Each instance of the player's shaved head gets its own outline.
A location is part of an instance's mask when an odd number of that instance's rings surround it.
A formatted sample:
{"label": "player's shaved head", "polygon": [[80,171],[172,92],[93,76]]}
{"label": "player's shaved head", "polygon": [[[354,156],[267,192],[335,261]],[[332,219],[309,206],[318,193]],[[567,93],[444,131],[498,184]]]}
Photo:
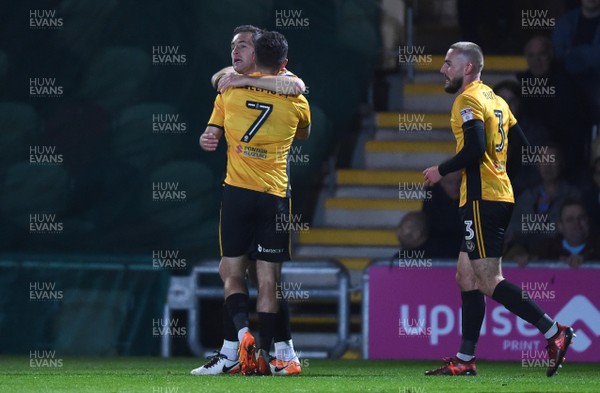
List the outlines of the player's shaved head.
{"label": "player's shaved head", "polygon": [[472,42],[463,41],[457,42],[451,45],[450,48],[457,52],[465,58],[475,67],[475,71],[478,73],[482,71],[484,64],[484,60],[482,51],[480,47],[476,44]]}

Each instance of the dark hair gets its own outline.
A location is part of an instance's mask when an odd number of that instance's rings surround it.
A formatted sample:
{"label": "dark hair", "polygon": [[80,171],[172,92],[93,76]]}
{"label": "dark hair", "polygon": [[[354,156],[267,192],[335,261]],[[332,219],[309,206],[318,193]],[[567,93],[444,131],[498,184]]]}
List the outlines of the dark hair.
{"label": "dark hair", "polygon": [[507,79],[499,82],[494,86],[493,90],[496,95],[498,95],[498,91],[504,89],[506,89],[512,92],[516,97],[521,98],[521,88],[519,83],[518,82],[511,79]]}
{"label": "dark hair", "polygon": [[527,56],[527,53],[529,48],[531,44],[537,41],[539,41],[542,45],[544,49],[545,50],[549,53],[552,58],[554,54],[554,51],[553,44],[551,38],[546,35],[540,34],[539,34],[530,38],[526,43],[524,49],[525,56]]}
{"label": "dark hair", "polygon": [[405,214],[397,225],[397,229],[401,228],[403,224],[411,220],[415,220],[421,227],[425,235],[428,236],[429,234],[429,224],[426,213],[420,210],[413,210],[415,211],[410,211]]}
{"label": "dark hair", "polygon": [[587,209],[584,202],[579,198],[577,197],[567,197],[563,202],[560,207],[560,211],[559,216],[562,220],[562,216],[565,209],[570,206],[580,206],[587,216]]}
{"label": "dark hair", "polygon": [[278,70],[287,58],[288,48],[288,43],[285,37],[281,33],[273,31],[264,31],[254,36],[255,58],[257,66],[271,70]]}
{"label": "dark hair", "polygon": [[243,33],[251,33],[254,35],[258,34],[258,33],[262,32],[262,29],[252,25],[241,25],[236,27],[233,31],[233,35],[235,36],[236,34]]}

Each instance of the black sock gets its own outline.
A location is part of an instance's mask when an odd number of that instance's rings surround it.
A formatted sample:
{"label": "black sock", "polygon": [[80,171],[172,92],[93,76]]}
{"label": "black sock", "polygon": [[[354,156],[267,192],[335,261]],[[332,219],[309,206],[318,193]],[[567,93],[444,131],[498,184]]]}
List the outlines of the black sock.
{"label": "black sock", "polygon": [[473,290],[471,291],[461,292],[462,304],[462,336],[461,345],[459,351],[462,354],[474,356],[476,347],[480,334],[481,328],[485,314],[485,301],[483,293],[478,290]]}
{"label": "black sock", "polygon": [[249,299],[247,294],[240,293],[236,293],[227,297],[225,304],[234,325],[236,330],[236,338],[237,336],[237,331],[245,327],[249,327],[248,310],[248,303]]}
{"label": "black sock", "polygon": [[260,327],[260,346],[259,348],[269,352],[271,347],[272,342],[275,334],[278,314],[276,313],[268,313],[258,312],[258,316]]}
{"label": "black sock", "polygon": [[227,306],[224,302],[222,310],[223,314],[224,339],[228,341],[238,341],[238,337],[236,328],[230,315]]}
{"label": "black sock", "polygon": [[[524,320],[538,327],[538,329],[543,330],[537,326],[539,323],[545,327],[544,311],[533,301],[529,297],[528,293],[517,286],[511,283],[507,280],[502,280],[496,287],[493,293],[492,298],[501,304],[507,309]],[[548,330],[551,327],[547,327],[542,333]]]}
{"label": "black sock", "polygon": [[278,342],[291,340],[291,333],[290,318],[289,307],[288,303],[286,299],[279,299],[279,311],[277,314],[277,321],[274,339],[275,342]]}

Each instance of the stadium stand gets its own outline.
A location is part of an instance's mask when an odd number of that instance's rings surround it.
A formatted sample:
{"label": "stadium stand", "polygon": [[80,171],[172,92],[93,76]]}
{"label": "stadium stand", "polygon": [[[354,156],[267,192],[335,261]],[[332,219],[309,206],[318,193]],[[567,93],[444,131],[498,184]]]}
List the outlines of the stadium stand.
{"label": "stadium stand", "polygon": [[141,48],[117,46],[107,48],[97,55],[91,64],[81,88],[81,94],[85,97],[95,101],[104,107],[113,111],[121,109],[124,105],[132,104],[140,98],[147,87],[146,80],[150,74],[152,63],[150,55]]}

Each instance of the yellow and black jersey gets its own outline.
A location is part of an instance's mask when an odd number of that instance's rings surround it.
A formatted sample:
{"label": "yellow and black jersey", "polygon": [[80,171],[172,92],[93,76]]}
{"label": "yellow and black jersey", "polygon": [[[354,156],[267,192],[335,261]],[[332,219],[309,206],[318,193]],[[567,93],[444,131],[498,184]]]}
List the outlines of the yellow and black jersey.
{"label": "yellow and black jersey", "polygon": [[[288,162],[288,154],[297,129],[308,127],[310,123],[310,111],[308,102],[304,96],[288,96],[253,87],[227,89],[215,99],[213,111],[208,125],[224,129],[227,146],[227,174],[225,183],[230,185],[284,197],[289,195]],[[252,76],[261,76],[255,72]]]}
{"label": "yellow and black jersey", "polygon": [[481,81],[477,80],[467,85],[463,92],[457,97],[453,105],[451,115],[451,127],[457,143],[456,149],[457,153],[463,148],[464,142],[463,123],[475,119],[483,121],[485,130],[485,152],[478,166],[470,167],[462,170],[462,179],[460,193],[460,206],[464,205],[469,200],[479,200],[509,202],[514,203],[514,197],[511,183],[506,171],[506,167],[509,129],[517,123],[506,102]]}

